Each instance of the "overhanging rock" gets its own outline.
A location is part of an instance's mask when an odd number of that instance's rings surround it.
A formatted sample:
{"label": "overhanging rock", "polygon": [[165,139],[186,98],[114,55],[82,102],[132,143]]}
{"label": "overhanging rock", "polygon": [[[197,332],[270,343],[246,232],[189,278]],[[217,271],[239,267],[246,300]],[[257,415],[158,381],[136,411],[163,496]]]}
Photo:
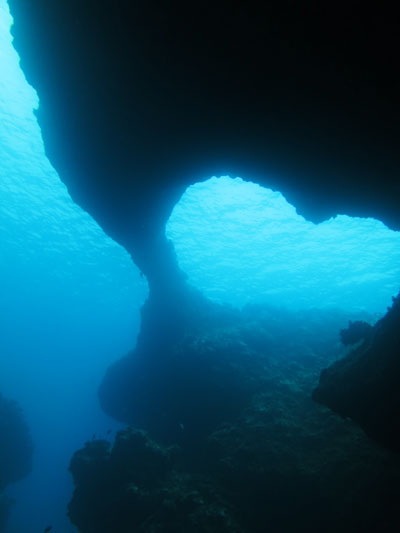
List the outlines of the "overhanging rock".
{"label": "overhanging rock", "polygon": [[350,418],[362,427],[368,436],[390,449],[400,453],[400,296],[393,298],[393,304],[384,317],[378,321],[363,343],[357,348],[353,350],[343,359],[336,362],[326,369],[322,371],[319,384],[313,393],[313,400],[325,405],[343,417]]}

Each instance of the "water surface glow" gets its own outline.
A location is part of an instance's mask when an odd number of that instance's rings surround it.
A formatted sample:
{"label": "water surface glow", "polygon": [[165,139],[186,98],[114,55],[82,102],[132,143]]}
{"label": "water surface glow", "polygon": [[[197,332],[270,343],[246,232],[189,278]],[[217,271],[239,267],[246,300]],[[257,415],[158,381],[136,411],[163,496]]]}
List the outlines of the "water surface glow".
{"label": "water surface glow", "polygon": [[190,282],[212,299],[240,307],[251,302],[265,302],[294,309],[335,307],[350,311],[383,312],[391,302],[391,296],[398,293],[400,282],[400,233],[390,230],[380,221],[370,218],[357,218],[340,215],[318,224],[308,221],[298,214],[280,193],[240,179],[242,178],[216,177],[189,187],[175,207],[167,225],[167,236],[174,242],[179,262],[183,270],[188,274]]}

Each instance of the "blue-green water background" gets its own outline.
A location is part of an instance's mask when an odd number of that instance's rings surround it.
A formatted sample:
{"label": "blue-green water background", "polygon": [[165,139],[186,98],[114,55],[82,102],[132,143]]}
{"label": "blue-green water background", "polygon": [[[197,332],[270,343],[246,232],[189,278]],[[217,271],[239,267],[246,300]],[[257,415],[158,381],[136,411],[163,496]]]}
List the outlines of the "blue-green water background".
{"label": "blue-green water background", "polygon": [[[101,413],[97,399],[97,387],[108,365],[134,347],[139,325],[139,309],[147,295],[147,286],[125,251],[104,234],[97,224],[71,200],[66,189],[46,158],[39,128],[32,110],[38,106],[38,97],[25,80],[12,45],[9,29],[11,21],[5,0],[0,0],[0,364],[0,392],[18,401],[24,410],[35,445],[33,472],[28,478],[14,485],[8,492],[17,498],[10,521],[10,533],[40,532],[50,523],[57,533],[74,531],[64,514],[73,487],[67,469],[71,454],[93,435],[104,437],[109,429],[116,430],[119,425]],[[188,273],[190,282],[203,290],[210,298],[241,307],[249,302],[266,302],[295,309],[314,307],[334,307],[380,315],[390,303],[391,295],[397,293],[400,276],[400,236],[373,219],[351,219],[342,215],[317,226],[303,219],[279,193],[225,177],[208,181],[190,188],[176,207],[167,228],[167,235],[174,240],[180,265]]]}
{"label": "blue-green water background", "polygon": [[191,283],[200,288],[212,299],[241,307],[248,303],[263,302],[296,310],[314,308],[339,308],[355,312],[382,313],[391,303],[391,296],[398,293],[400,276],[400,233],[389,230],[381,221],[370,218],[356,218],[340,215],[318,224],[305,220],[285,199],[280,192],[270,190],[253,183],[246,183],[240,178],[233,179],[226,177],[208,179],[189,188],[175,207],[167,227],[167,235],[174,241],[181,267],[188,273]]}

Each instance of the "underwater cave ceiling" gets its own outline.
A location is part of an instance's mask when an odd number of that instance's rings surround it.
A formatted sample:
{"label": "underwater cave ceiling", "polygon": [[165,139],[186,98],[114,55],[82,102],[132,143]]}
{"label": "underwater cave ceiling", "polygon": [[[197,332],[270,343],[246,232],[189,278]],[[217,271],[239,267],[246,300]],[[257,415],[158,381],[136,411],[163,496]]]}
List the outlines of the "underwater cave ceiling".
{"label": "underwater cave ceiling", "polygon": [[89,212],[114,239],[125,247],[148,279],[151,289],[170,283],[178,270],[162,231],[173,207],[188,185],[218,175],[240,176],[279,191],[304,217],[317,223],[338,213],[378,218],[393,229],[400,229],[399,192],[399,75],[397,67],[398,34],[395,17],[383,5],[372,8],[349,1],[344,12],[335,4],[280,2],[234,4],[223,0],[195,5],[186,2],[130,1],[68,0],[46,1],[8,0],[15,24],[12,30],[24,73],[41,98],[38,116],[48,157],[76,202]]}
{"label": "underwater cave ceiling", "polygon": [[369,11],[355,2],[348,2],[345,13],[337,6],[321,6],[320,2],[308,2],[306,7],[295,2],[269,2],[260,7],[256,1],[236,6],[225,0],[194,6],[185,2],[129,1],[70,0],[46,1],[9,0],[15,24],[12,29],[23,70],[41,98],[38,116],[48,156],[75,200],[95,217],[107,232],[133,252],[144,273],[147,269],[145,248],[166,221],[174,204],[188,185],[215,175],[238,175],[279,191],[307,218],[316,222],[339,213],[378,218],[394,229],[400,229],[398,127],[400,115],[398,99],[398,73],[394,71],[398,37],[394,19],[389,12]]}

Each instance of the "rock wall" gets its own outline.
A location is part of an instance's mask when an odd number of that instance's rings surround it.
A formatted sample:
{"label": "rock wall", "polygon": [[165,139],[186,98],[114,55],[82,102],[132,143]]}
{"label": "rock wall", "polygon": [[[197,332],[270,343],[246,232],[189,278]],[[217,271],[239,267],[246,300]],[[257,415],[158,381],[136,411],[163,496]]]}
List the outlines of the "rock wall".
{"label": "rock wall", "polygon": [[324,404],[344,418],[350,418],[360,425],[368,435],[379,443],[395,451],[400,453],[400,428],[399,424],[400,408],[399,388],[400,380],[400,297],[393,298],[393,304],[386,314],[372,329],[365,332],[361,344],[350,352],[346,357],[336,362],[321,372],[319,384],[313,393],[313,399],[319,403]]}

